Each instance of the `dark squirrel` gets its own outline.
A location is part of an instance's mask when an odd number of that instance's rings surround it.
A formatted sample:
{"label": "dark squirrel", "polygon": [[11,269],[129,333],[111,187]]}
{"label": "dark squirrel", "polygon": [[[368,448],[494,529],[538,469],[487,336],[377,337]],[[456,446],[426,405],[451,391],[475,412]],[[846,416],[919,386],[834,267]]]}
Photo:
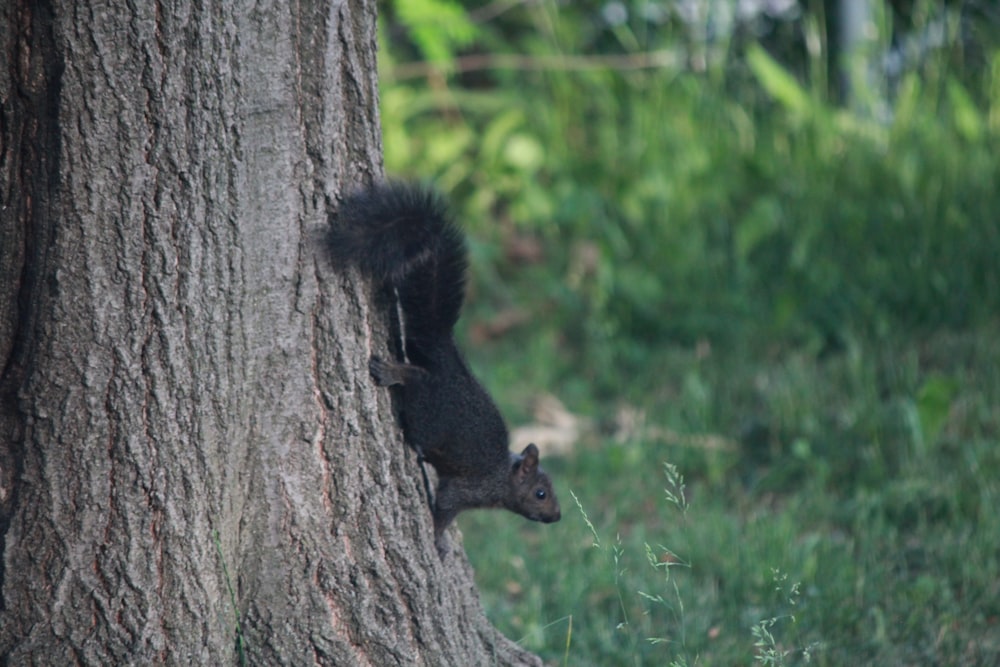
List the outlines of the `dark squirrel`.
{"label": "dark squirrel", "polygon": [[474,508],[504,508],[535,521],[552,522],[560,520],[560,508],[549,477],[539,466],[539,451],[532,443],[519,454],[508,451],[508,430],[493,400],[471,373],[455,343],[452,332],[463,304],[468,260],[464,236],[451,219],[444,203],[433,191],[416,186],[394,183],[373,186],[344,200],[328,237],[332,258],[340,265],[353,264],[373,280],[394,288],[401,316],[406,362],[389,361],[373,356],[369,364],[371,374],[379,386],[401,386],[402,425],[406,439],[422,459],[434,465],[439,479],[433,511],[436,544],[443,554],[443,531],[461,511]]}

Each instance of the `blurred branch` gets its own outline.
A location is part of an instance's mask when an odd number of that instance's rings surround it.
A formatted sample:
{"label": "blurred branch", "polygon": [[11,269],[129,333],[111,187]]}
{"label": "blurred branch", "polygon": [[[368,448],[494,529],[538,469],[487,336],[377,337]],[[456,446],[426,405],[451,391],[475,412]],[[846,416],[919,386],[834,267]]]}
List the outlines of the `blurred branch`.
{"label": "blurred branch", "polygon": [[675,50],[665,49],[634,54],[577,56],[565,55],[543,56],[526,56],[515,54],[475,54],[457,57],[445,66],[425,61],[405,63],[392,66],[384,73],[391,79],[400,80],[435,77],[447,73],[461,73],[497,69],[510,69],[528,71],[580,71],[604,69],[624,71],[642,69],[678,67],[683,60]]}

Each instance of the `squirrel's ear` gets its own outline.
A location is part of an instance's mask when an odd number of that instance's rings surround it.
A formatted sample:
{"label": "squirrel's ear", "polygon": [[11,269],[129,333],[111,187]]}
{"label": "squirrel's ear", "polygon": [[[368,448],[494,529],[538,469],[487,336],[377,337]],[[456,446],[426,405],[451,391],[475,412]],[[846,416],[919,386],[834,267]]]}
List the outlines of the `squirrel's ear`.
{"label": "squirrel's ear", "polygon": [[538,465],[539,453],[537,446],[534,444],[529,444],[522,452],[521,470],[526,474],[534,472]]}

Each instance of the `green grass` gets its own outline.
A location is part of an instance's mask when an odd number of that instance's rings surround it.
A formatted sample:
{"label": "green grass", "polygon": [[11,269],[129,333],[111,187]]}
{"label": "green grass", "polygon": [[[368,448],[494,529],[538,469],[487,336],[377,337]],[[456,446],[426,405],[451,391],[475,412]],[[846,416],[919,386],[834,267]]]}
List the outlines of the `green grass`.
{"label": "green grass", "polygon": [[[532,524],[503,512],[466,513],[459,520],[490,619],[504,632],[556,665],[651,665],[816,664],[998,664],[1000,658],[1000,523],[994,518],[1000,495],[1000,349],[995,327],[974,332],[864,346],[819,360],[813,354],[746,345],[738,352],[671,350],[652,361],[650,377],[640,378],[647,425],[618,442],[609,426],[584,438],[570,456],[548,460],[563,507],[563,521],[550,526]],[[541,362],[486,349],[480,363],[505,375]],[[685,479],[686,510],[678,506],[678,485],[665,475],[664,462],[674,463]],[[589,416],[606,425],[618,406],[588,406]],[[525,403],[498,388],[502,404]]]}

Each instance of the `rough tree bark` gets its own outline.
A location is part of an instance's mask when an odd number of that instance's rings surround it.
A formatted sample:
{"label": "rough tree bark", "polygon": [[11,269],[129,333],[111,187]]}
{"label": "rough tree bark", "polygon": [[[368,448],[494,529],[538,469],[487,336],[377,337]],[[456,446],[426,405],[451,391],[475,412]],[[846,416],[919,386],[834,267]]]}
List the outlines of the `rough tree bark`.
{"label": "rough tree bark", "polygon": [[371,351],[389,349],[387,303],[355,276],[332,272],[315,241],[341,191],[380,175],[373,0],[228,2],[179,0],[104,3],[63,0],[7,0],[0,8],[0,542],[0,661],[4,664],[123,664],[412,665],[540,664],[496,632],[483,616],[467,562],[460,554],[439,562],[418,469],[396,426],[387,394],[369,380],[366,362]]}

